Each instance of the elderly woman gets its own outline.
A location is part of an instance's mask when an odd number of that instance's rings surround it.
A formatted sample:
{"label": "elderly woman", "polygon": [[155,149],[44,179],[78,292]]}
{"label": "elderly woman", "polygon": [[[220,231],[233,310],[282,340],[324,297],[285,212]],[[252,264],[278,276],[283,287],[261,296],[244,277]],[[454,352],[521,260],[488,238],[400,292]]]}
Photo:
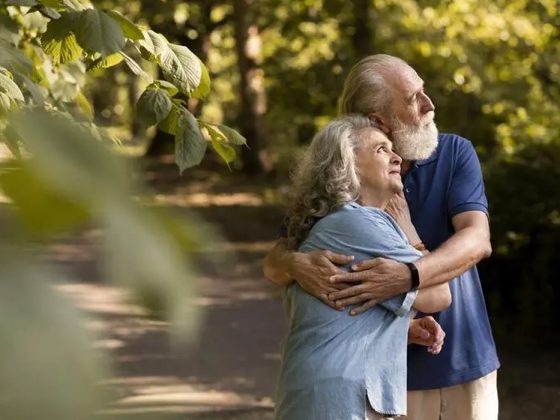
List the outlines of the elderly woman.
{"label": "elderly woman", "polygon": [[[408,323],[425,322],[436,332],[438,325],[430,318],[411,321],[412,307],[425,313],[438,311],[450,305],[451,297],[447,284],[418,291],[414,290],[381,303],[357,317],[350,317],[347,312],[350,308],[336,311],[305,292],[296,282],[285,290],[285,303],[289,324],[289,333],[284,343],[282,364],[277,393],[276,418],[283,420],[321,420],[382,419],[406,415],[406,356]],[[324,249],[355,256],[355,262],[381,256],[407,263],[416,261],[422,254],[409,243],[419,238],[411,223],[404,221],[402,227],[384,211],[390,200],[403,189],[400,173],[401,158],[392,151],[392,144],[383,132],[373,127],[368,118],[360,116],[348,116],[331,123],[314,138],[295,176],[294,195],[289,211],[288,242],[292,248],[304,252]],[[431,351],[436,354],[441,347],[440,334],[433,333],[424,344],[431,345]]]}

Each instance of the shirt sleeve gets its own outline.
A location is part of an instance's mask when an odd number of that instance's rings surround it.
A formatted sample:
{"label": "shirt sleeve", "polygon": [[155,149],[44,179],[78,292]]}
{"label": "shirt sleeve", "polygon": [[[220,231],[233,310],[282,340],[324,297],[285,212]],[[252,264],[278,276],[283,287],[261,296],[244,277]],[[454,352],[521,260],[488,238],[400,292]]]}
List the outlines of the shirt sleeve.
{"label": "shirt sleeve", "polygon": [[480,164],[473,145],[469,141],[462,139],[458,146],[455,161],[454,170],[448,194],[448,212],[451,217],[463,212],[475,210],[481,211],[488,215],[488,203],[486,198],[483,178]]}
{"label": "shirt sleeve", "polygon": [[[302,246],[301,250],[322,249],[327,249],[337,252],[355,256],[355,262],[367,259],[378,257],[390,258],[401,262],[414,262],[422,255],[406,242],[393,225],[388,221],[388,217],[379,210],[368,208],[358,207],[329,216],[318,222]],[[403,316],[408,313],[416,297],[417,290],[396,296],[379,304],[397,316]]]}

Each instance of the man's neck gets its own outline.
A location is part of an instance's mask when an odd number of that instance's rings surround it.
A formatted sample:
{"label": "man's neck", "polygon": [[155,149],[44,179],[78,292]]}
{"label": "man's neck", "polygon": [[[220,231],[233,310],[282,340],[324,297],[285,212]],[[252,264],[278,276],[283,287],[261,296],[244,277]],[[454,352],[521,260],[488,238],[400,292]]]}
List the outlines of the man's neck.
{"label": "man's neck", "polygon": [[409,171],[412,165],[412,161],[407,160],[403,160],[401,164],[401,176],[405,176]]}

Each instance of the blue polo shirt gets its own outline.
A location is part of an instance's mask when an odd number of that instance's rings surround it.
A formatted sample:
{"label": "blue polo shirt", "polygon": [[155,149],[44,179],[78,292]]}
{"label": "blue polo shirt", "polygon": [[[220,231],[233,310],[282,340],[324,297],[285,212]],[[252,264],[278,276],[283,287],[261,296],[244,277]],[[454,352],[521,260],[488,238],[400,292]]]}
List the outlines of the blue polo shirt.
{"label": "blue polo shirt", "polygon": [[[440,388],[467,382],[481,377],[497,369],[499,364],[477,269],[474,267],[449,282],[453,300],[450,307],[434,316],[446,332],[445,344],[440,354],[435,356],[426,352],[425,347],[410,344],[408,352],[408,390],[416,390]],[[473,146],[468,140],[452,134],[440,134],[438,148],[428,159],[414,163],[404,179],[404,189],[414,225],[421,239],[430,250],[434,250],[455,233],[451,220],[454,216],[465,211],[481,211],[488,215],[488,207],[480,165]]]}

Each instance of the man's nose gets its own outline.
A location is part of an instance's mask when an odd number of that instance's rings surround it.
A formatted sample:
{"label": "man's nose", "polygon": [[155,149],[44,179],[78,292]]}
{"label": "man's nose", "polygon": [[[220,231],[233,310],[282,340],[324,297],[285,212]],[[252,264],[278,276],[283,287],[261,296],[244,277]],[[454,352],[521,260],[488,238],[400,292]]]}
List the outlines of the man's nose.
{"label": "man's nose", "polygon": [[421,111],[423,115],[426,114],[431,111],[435,111],[435,107],[433,103],[429,97],[426,93],[422,92],[421,95],[421,101],[422,99],[421,106]]}

